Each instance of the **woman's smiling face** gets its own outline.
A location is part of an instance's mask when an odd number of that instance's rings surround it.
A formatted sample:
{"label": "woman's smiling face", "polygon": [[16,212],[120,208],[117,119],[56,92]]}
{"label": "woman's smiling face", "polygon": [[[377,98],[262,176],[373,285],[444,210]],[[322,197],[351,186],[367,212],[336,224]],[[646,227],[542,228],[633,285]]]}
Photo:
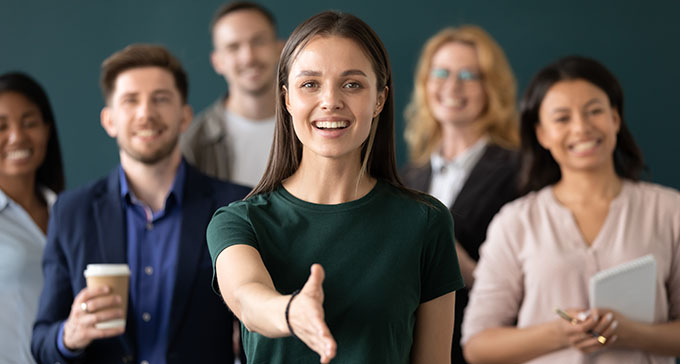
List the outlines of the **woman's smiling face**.
{"label": "woman's smiling face", "polygon": [[573,170],[592,170],[604,167],[613,167],[613,154],[617,140],[617,136],[620,126],[620,118],[616,109],[611,106],[609,98],[605,92],[588,81],[577,79],[578,80],[561,81],[552,86],[545,95],[539,110],[539,122],[536,126],[536,132],[539,143],[550,152],[562,171]]}
{"label": "woman's smiling face", "polygon": [[361,147],[370,134],[372,121],[381,111],[387,94],[387,89],[378,90],[377,79],[370,60],[358,44],[350,39],[337,36],[315,36],[301,50],[291,65],[288,77],[288,85],[284,88],[286,108],[291,116],[295,132],[303,147],[303,155],[310,154],[327,158],[356,158],[357,164],[360,160]]}

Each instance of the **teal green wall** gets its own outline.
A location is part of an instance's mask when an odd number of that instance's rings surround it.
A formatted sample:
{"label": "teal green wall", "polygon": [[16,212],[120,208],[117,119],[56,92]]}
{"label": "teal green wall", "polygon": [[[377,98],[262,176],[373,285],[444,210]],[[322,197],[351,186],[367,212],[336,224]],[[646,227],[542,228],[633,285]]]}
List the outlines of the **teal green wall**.
{"label": "teal green wall", "polygon": [[[407,158],[401,133],[404,124],[401,116],[412,86],[412,73],[421,44],[431,35],[444,26],[471,23],[479,24],[490,32],[505,49],[518,79],[521,92],[535,71],[560,56],[576,53],[595,57],[610,67],[620,79],[626,94],[626,120],[643,151],[654,181],[680,189],[680,120],[676,90],[680,80],[678,68],[680,29],[677,22],[680,6],[678,1],[544,1],[454,1],[378,1],[356,0],[332,1],[261,1],[274,12],[278,19],[280,34],[286,37],[299,22],[320,11],[331,8],[354,13],[371,25],[382,38],[392,59],[396,94],[398,158],[401,164]],[[55,109],[65,162],[68,187],[75,187],[104,174],[118,162],[117,148],[99,125],[99,112],[103,104],[98,86],[98,75],[100,62],[113,52],[132,42],[148,42],[164,44],[182,60],[190,76],[190,102],[198,112],[225,90],[224,81],[213,72],[209,63],[210,44],[208,22],[219,1],[138,0],[96,1],[89,0],[37,1],[18,1],[0,0],[0,71],[21,70],[34,75],[46,88]]]}

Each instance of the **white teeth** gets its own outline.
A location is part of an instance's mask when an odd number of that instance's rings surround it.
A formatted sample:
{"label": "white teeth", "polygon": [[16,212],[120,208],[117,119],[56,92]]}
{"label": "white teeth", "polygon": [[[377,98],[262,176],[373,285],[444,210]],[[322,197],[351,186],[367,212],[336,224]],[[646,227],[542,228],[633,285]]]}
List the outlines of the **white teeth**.
{"label": "white teeth", "polygon": [[141,137],[151,137],[158,133],[155,132],[157,131],[146,129],[148,130],[141,130],[137,132],[137,135]]}
{"label": "white teeth", "polygon": [[575,152],[582,152],[592,148],[596,146],[597,144],[597,140],[591,140],[593,141],[589,141],[577,143],[572,146],[572,150]]}
{"label": "white teeth", "polygon": [[15,160],[18,159],[23,159],[28,157],[31,155],[31,151],[27,149],[24,149],[20,150],[16,150],[8,152],[7,153],[7,159]]}
{"label": "white teeth", "polygon": [[317,128],[324,129],[332,129],[343,128],[347,127],[348,123],[347,121],[317,121],[315,124]]}
{"label": "white teeth", "polygon": [[464,105],[464,101],[462,99],[456,98],[445,98],[443,99],[442,100],[442,104],[447,107],[460,107]]}

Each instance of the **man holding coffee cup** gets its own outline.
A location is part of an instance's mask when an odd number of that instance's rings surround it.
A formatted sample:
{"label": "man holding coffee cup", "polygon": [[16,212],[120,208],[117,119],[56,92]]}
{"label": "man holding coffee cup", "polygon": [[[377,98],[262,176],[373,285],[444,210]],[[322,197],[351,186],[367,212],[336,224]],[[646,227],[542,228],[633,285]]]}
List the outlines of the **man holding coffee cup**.
{"label": "man holding coffee cup", "polygon": [[132,45],[112,55],[102,65],[101,83],[106,102],[101,114],[101,124],[109,135],[117,140],[121,164],[109,176],[84,187],[63,193],[54,206],[48,231],[48,240],[43,260],[45,282],[33,334],[32,352],[39,363],[72,362],[110,363],[205,363],[234,361],[231,343],[233,316],[211,288],[212,267],[205,239],[205,229],[214,211],[220,206],[244,197],[248,191],[245,187],[215,180],[200,173],[183,160],[178,145],[178,138],[191,122],[192,112],[187,102],[187,78],[179,62],[163,47],[148,45]]}

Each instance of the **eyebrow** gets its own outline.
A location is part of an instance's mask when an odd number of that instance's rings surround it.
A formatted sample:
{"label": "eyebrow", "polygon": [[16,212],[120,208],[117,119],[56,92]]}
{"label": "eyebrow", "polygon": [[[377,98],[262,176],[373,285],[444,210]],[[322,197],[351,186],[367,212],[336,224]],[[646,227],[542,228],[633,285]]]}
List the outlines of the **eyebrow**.
{"label": "eyebrow", "polygon": [[[29,110],[24,112],[20,115],[20,119],[23,119],[28,117],[37,116],[41,116],[41,112],[38,110]],[[0,120],[10,119],[9,118],[7,114],[0,114]]]}
{"label": "eyebrow", "polygon": [[[345,71],[341,73],[340,77],[351,76],[361,76],[368,77],[363,71],[356,69],[351,69]],[[296,75],[296,77],[303,77],[308,76],[306,77],[312,76],[316,77],[321,76],[321,72],[317,71],[305,70],[303,70]]]}
{"label": "eyebrow", "polygon": [[[598,98],[592,98],[592,99],[585,103],[584,107],[588,107],[594,104],[603,104],[602,100]],[[562,112],[567,112],[571,109],[570,108],[565,107],[561,107],[551,110],[551,114]]]}

